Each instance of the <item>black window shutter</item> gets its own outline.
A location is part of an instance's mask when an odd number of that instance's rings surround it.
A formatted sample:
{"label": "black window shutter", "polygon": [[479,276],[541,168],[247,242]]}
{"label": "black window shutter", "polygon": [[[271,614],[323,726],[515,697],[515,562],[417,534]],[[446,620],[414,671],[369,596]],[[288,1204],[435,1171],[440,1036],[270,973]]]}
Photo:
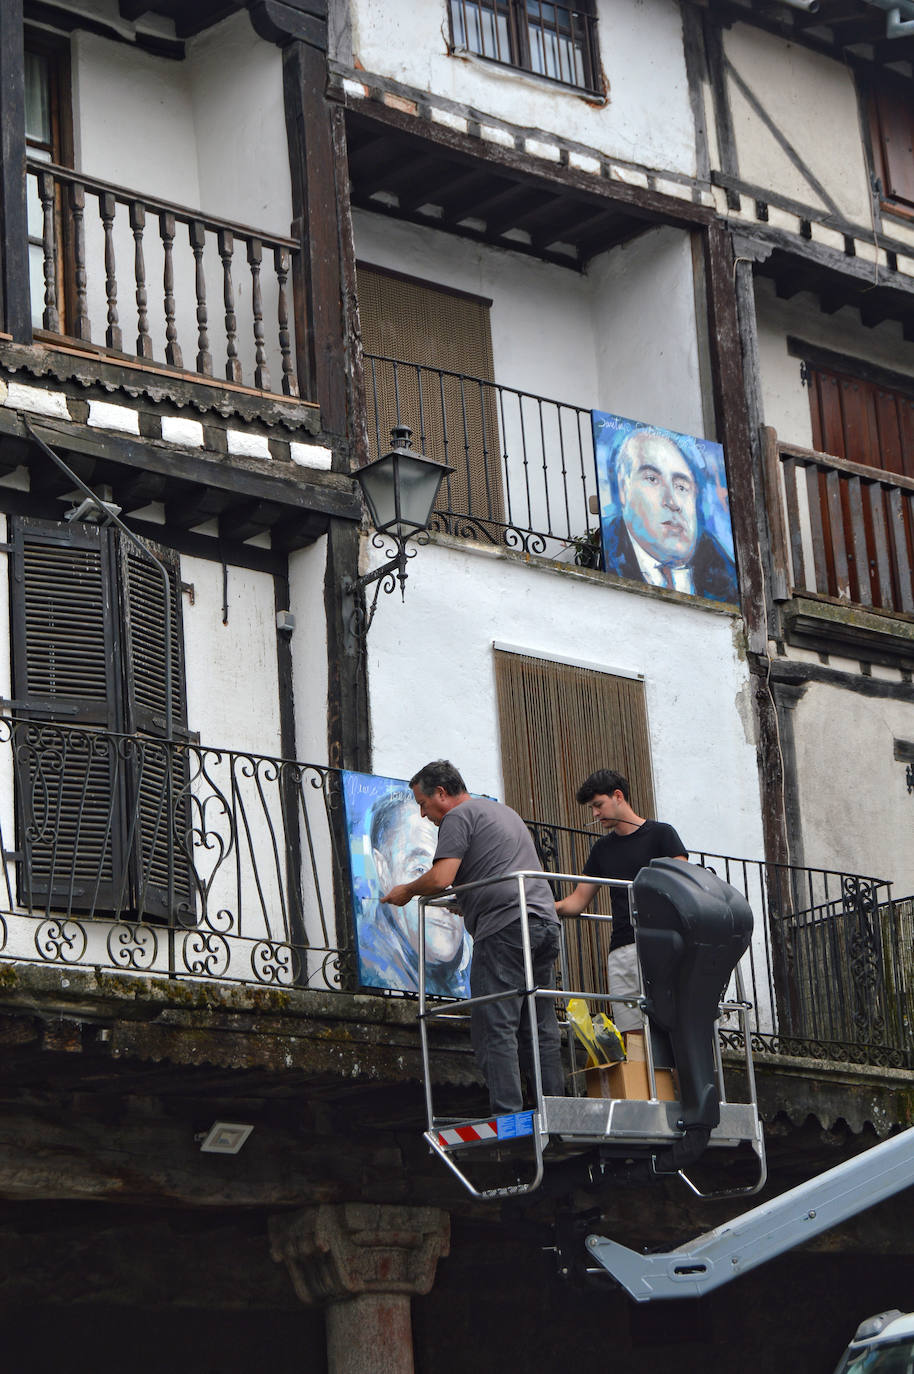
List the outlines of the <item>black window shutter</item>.
{"label": "black window shutter", "polygon": [[[168,605],[164,580],[156,566],[122,538],[119,559],[123,639],[124,696],[127,732],[137,737],[128,768],[128,829],[135,909],[144,917],[175,918],[182,924],[193,925],[194,915],[191,855],[189,772],[179,565],[176,553],[157,544],[149,546],[168,574]],[[172,742],[166,744],[168,688],[172,706]],[[171,680],[169,685],[166,664],[166,633],[171,637]]]}
{"label": "black window shutter", "polygon": [[20,899],[27,905],[67,911],[113,910],[121,904],[126,886],[122,762],[106,733],[93,737],[92,728],[109,731],[117,727],[117,643],[112,607],[115,597],[110,533],[90,526],[20,519],[11,521],[12,549],[11,608],[12,613],[14,710],[26,723],[16,726],[14,751],[19,842],[23,856],[19,872]]}

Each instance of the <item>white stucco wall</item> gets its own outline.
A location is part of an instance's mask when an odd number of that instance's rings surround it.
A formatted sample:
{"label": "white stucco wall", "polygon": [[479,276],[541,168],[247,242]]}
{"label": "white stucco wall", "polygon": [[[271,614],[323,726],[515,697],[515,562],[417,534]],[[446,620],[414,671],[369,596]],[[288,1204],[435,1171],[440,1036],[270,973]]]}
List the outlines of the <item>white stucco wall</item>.
{"label": "white stucco wall", "polygon": [[914,800],[906,788],[904,764],[893,757],[895,738],[914,742],[914,705],[905,702],[870,698],[823,683],[810,683],[795,709],[797,773],[802,819],[805,863],[891,880],[896,898],[914,894]]}
{"label": "white stucco wall", "polygon": [[[694,133],[682,47],[682,28],[678,7],[669,0],[645,0],[621,9],[610,0],[601,0],[597,7],[600,57],[610,97],[604,106],[509,67],[473,57],[448,54],[449,16],[447,0],[428,0],[420,6],[405,0],[379,6],[371,0],[351,0],[351,25],[332,55],[347,65],[355,65],[415,89],[428,90],[522,128],[548,131],[631,162],[690,175],[695,171]],[[662,118],[658,118],[658,92],[662,92]]]}
{"label": "white stucco wall", "polygon": [[301,762],[326,765],[328,759],[327,713],[328,663],[326,620],[323,600],[327,549],[327,542],[324,538],[307,548],[293,552],[289,557],[290,608],[295,616],[296,624],[291,643],[297,757]]}
{"label": "white stucco wall", "polygon": [[[782,135],[786,137],[797,159],[808,169],[847,220],[867,227],[871,221],[871,205],[853,70],[842,63],[780,39],[753,26],[738,23],[724,33],[724,55]],[[823,207],[827,202],[751,104],[732,76],[728,84],[741,179],[813,207]]]}
{"label": "white stucco wall", "polygon": [[[405,604],[390,596],[379,607],[367,646],[374,748],[372,769],[379,774],[408,778],[428,758],[451,757],[473,790],[503,795],[492,644],[495,640],[564,660],[570,658],[601,668],[645,675],[658,816],[676,825],[689,847],[756,858],[762,855],[759,792],[747,670],[734,641],[737,618],[612,587],[600,579],[490,554],[469,546],[458,548],[439,545],[424,547],[411,566]],[[594,767],[613,765],[595,740]]]}
{"label": "white stucco wall", "polygon": [[200,732],[202,744],[220,745],[229,749],[274,755],[281,754],[273,579],[270,575],[230,566],[228,570],[228,624],[222,625],[222,566],[216,562],[183,556],[181,560],[182,581],[194,583],[194,605],[185,595],[183,607],[188,717],[189,727]]}
{"label": "white stucco wall", "polygon": [[[291,190],[282,90],[282,56],[278,47],[256,37],[245,10],[188,41],[184,61],[160,58],[97,35],[77,31],[73,38],[72,65],[75,164],[85,174],[149,197],[280,236],[290,234]],[[174,259],[178,338],[186,370],[195,370],[197,332],[194,269],[186,225],[177,224]],[[107,312],[102,234],[96,197],[89,194],[85,220],[92,340],[104,343]],[[131,351],[137,333],[134,278],[134,243],[124,206],[117,207],[115,234],[120,319],[126,351]],[[163,258],[157,214],[149,209],[144,237],[149,323],[156,359],[164,357]],[[225,365],[223,270],[214,233],[210,233],[204,257],[213,373],[223,377]],[[246,259],[246,243],[236,240],[233,274],[239,352],[247,381],[253,383],[253,324],[251,274]],[[273,389],[279,389],[281,370],[276,324],[277,292],[272,250],[266,248],[261,279],[268,365]]]}
{"label": "white stucco wall", "polygon": [[599,405],[603,409],[700,437],[710,437],[702,408],[690,235],[672,228],[657,228],[593,260],[586,278],[591,285],[593,345],[597,360]]}

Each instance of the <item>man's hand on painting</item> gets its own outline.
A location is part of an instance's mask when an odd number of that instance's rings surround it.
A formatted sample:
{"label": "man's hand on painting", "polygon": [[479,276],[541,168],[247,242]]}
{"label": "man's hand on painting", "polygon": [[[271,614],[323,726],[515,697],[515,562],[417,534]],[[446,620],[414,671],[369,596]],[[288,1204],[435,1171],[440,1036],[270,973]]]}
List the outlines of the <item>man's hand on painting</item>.
{"label": "man's hand on painting", "polygon": [[380,900],[385,904],[397,906],[405,906],[411,901],[414,895],[409,885],[405,884],[399,884],[390,889],[390,891],[383,895]]}

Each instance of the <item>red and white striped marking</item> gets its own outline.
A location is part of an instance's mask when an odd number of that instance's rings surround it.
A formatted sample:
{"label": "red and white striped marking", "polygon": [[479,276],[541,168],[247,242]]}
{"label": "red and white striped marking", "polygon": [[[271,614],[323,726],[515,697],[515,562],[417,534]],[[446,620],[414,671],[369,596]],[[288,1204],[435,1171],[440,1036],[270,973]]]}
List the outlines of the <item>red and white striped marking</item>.
{"label": "red and white striped marking", "polygon": [[497,1122],[493,1119],[438,1131],[438,1143],[443,1147],[449,1147],[483,1141],[494,1140],[498,1138]]}

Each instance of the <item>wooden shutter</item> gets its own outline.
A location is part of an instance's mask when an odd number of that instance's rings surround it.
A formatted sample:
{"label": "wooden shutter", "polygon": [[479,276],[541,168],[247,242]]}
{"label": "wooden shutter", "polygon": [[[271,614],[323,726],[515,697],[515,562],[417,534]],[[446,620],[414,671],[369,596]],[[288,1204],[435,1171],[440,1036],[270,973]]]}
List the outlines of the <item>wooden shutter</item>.
{"label": "wooden shutter", "polygon": [[138,749],[132,754],[126,777],[134,905],[144,916],[179,916],[185,924],[191,919],[193,886],[190,868],[189,771],[186,750],[178,744],[163,745],[167,724],[166,703],[169,688],[165,651],[166,633],[170,634],[172,654],[170,687],[173,739],[187,740],[179,559],[173,551],[155,543],[148,546],[168,573],[168,590],[157,568],[126,540],[121,541],[119,560],[122,609],[122,649],[127,732],[139,736]]}
{"label": "wooden shutter", "polygon": [[[554,872],[580,873],[599,830],[588,836],[566,833],[591,828],[589,816],[576,800],[576,790],[588,775],[602,766],[626,775],[632,787],[632,805],[638,814],[654,817],[654,799],[644,686],[642,681],[535,657],[495,649],[495,665],[505,802],[532,823],[545,861]],[[582,921],[566,923],[566,940],[574,986],[602,987],[608,944],[607,930]],[[609,915],[609,898],[603,895],[593,909]]]}
{"label": "wooden shutter", "polygon": [[[448,532],[495,536],[492,524],[503,521],[502,458],[494,375],[488,301],[372,267],[358,265],[358,287],[363,344],[366,355],[365,372],[371,453],[374,458],[389,446],[391,426],[400,423],[411,425],[414,444],[431,457],[451,465],[457,470],[446,479],[436,508]],[[447,514],[468,517],[478,523],[476,530],[448,519]]]}
{"label": "wooden shutter", "polygon": [[[123,814],[116,753],[102,741],[96,749],[83,733],[67,733],[66,724],[116,729],[116,646],[112,613],[113,590],[110,542],[105,533],[89,526],[21,520],[12,522],[13,561],[12,600],[14,708],[18,715],[36,722],[32,729],[18,731],[15,757],[19,838],[23,859],[19,867],[20,898],[25,904],[79,910],[113,906],[123,882]],[[62,721],[60,729],[39,722]]]}
{"label": "wooden shutter", "polygon": [[884,201],[898,201],[902,208],[914,209],[914,100],[911,83],[893,79],[890,73],[881,73],[878,83],[873,84],[869,94],[871,131],[876,172],[882,183]]}
{"label": "wooden shutter", "polygon": [[[909,501],[902,501],[896,489],[874,482],[868,485],[866,501],[855,495],[860,480],[819,472],[818,477],[818,525],[814,526],[813,539],[822,546],[814,551],[823,568],[825,585],[818,585],[818,591],[865,605],[906,609],[911,599],[910,569],[914,552],[914,524]],[[817,451],[880,471],[914,479],[914,395],[875,380],[815,364],[809,365],[811,415],[814,446]]]}
{"label": "wooden shutter", "polygon": [[[21,846],[20,887],[23,901],[100,914],[128,911],[144,916],[189,915],[192,886],[187,851],[187,762],[184,750],[162,743],[165,732],[164,633],[170,623],[173,651],[172,697],[176,735],[186,735],[179,575],[176,556],[167,550],[154,550],[170,568],[170,609],[166,618],[162,582],[154,568],[112,530],[86,525],[14,519],[12,594],[15,711],[37,725],[17,737],[23,742],[17,752],[17,800]],[[67,733],[66,724],[100,729],[98,737]],[[118,743],[116,733],[135,737]]]}

